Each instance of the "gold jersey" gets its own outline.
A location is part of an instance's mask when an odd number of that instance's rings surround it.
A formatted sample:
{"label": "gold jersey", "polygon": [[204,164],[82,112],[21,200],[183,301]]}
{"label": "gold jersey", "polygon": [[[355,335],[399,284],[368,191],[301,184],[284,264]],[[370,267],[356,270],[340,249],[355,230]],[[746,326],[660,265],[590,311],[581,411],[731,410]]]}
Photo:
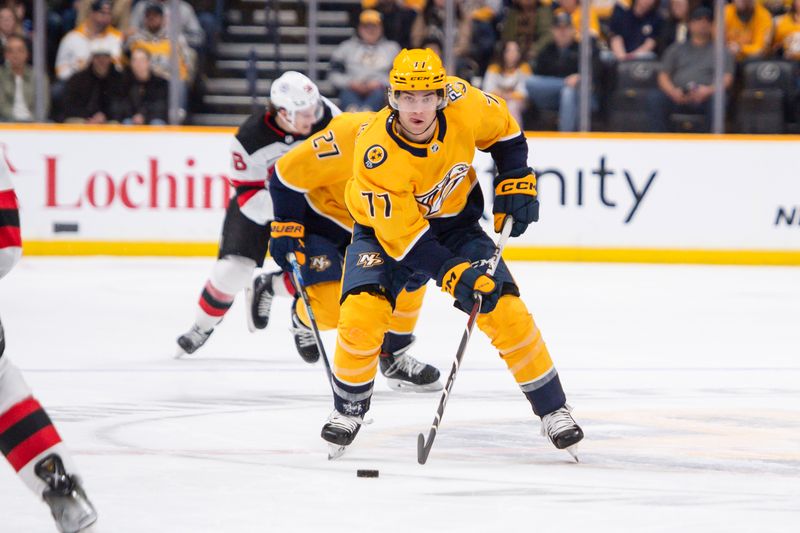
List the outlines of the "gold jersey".
{"label": "gold jersey", "polygon": [[[346,202],[350,213],[357,223],[372,228],[380,244],[389,255],[400,262],[428,230],[432,221],[458,216],[466,207],[472,191],[477,185],[477,177],[471,165],[476,148],[493,152],[513,140],[520,141],[521,129],[509,113],[503,98],[485,93],[458,77],[447,77],[447,106],[437,113],[437,126],[431,141],[426,144],[417,144],[404,139],[397,133],[396,116],[388,107],[379,111],[356,139],[353,180],[347,183]],[[516,166],[526,165],[527,152],[526,148],[521,163]]]}
{"label": "gold jersey", "polygon": [[[342,113],[333,118],[325,128],[292,149],[280,158],[276,164],[274,177],[291,190],[303,194],[308,205],[318,214],[336,223],[347,230],[352,232],[353,222],[344,203],[345,185],[352,175],[355,141],[358,130],[375,114],[371,112],[360,113]],[[275,204],[276,215],[280,213],[282,206]]]}

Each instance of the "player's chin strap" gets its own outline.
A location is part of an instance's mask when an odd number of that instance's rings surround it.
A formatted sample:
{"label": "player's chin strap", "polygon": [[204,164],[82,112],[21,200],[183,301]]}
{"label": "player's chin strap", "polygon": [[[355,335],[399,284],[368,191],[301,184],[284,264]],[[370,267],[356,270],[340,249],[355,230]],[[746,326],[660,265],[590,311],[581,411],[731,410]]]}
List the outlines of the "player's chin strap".
{"label": "player's chin strap", "polygon": [[310,301],[303,279],[300,266],[294,253],[290,252],[286,257],[291,266],[297,288],[300,293],[301,297],[309,318],[310,324],[317,346],[322,358],[330,386],[333,390],[332,372],[320,334]]}
{"label": "player's chin strap", "polygon": [[[439,403],[436,414],[429,431],[427,443],[422,433],[418,434],[417,448],[419,464],[425,464],[431,449],[443,415],[445,407],[455,380],[456,375],[462,360],[481,307],[482,301],[481,295],[476,291],[475,302],[473,306],[454,361]],[[503,223],[501,234],[489,263],[486,274],[493,275],[499,263],[504,248],[510,236],[513,224],[513,219],[511,215],[507,215]]]}

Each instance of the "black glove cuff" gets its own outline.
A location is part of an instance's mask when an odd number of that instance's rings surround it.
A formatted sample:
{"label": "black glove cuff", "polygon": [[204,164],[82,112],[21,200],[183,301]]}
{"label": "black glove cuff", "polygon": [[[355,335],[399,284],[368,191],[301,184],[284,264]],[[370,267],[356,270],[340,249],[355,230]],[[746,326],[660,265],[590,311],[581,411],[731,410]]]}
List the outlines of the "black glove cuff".
{"label": "black glove cuff", "polygon": [[514,168],[498,174],[495,178],[494,183],[496,185],[501,181],[505,179],[512,178],[520,178],[528,175],[529,174],[533,173],[532,167],[521,167],[517,168]]}

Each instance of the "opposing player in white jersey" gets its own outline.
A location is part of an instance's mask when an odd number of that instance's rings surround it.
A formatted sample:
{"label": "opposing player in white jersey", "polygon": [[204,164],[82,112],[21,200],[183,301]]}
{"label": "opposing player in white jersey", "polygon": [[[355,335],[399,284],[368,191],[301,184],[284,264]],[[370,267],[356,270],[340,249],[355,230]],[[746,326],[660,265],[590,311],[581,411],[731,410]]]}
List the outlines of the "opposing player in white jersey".
{"label": "opposing player in white jersey", "polygon": [[[75,533],[83,531],[97,520],[96,511],[88,499],[75,472],[72,461],[47,413],[35,398],[19,371],[4,353],[6,345],[3,327],[0,321],[0,450],[12,467],[31,490],[49,505],[59,531],[69,533]],[[10,169],[4,155],[0,152],[0,279],[8,273],[21,256],[21,242],[18,205],[10,178]]]}
{"label": "opposing player in white jersey", "polygon": [[[294,295],[294,288],[281,271],[272,274],[266,273],[253,279],[254,270],[263,266],[269,242],[269,224],[273,217],[273,209],[267,183],[277,160],[292,147],[326,126],[333,116],[339,113],[338,108],[319,94],[318,88],[310,79],[298,72],[288,71],[273,82],[270,91],[270,102],[268,108],[250,116],[238,130],[232,142],[232,185],[236,191],[228,206],[223,225],[218,258],[200,296],[195,321],[190,330],[178,338],[178,356],[192,353],[202,346],[233,303],[235,295],[243,289],[247,289],[248,309],[248,325],[251,331],[266,328],[272,299],[275,294]],[[313,334],[297,320],[295,324],[295,338],[299,336],[306,342],[313,343]]]}

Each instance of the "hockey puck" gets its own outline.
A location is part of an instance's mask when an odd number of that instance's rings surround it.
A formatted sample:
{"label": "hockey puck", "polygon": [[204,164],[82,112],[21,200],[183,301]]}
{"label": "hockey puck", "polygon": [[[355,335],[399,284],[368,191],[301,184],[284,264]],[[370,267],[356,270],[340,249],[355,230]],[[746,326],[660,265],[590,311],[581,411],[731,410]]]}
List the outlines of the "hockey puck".
{"label": "hockey puck", "polygon": [[370,478],[375,478],[379,477],[379,471],[377,470],[365,470],[359,469],[361,470],[357,470],[357,477]]}

